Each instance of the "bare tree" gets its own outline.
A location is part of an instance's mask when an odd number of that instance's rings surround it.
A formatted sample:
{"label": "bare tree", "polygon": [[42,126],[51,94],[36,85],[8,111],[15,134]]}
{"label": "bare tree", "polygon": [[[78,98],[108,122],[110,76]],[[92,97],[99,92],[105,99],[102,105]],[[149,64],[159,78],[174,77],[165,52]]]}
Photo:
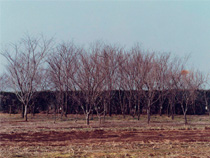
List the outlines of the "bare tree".
{"label": "bare tree", "polygon": [[203,76],[204,80],[204,82],[202,86],[202,91],[200,92],[201,94],[202,97],[203,95],[202,101],[203,99],[205,106],[205,108],[208,112],[210,117],[210,103],[209,90],[207,90],[209,87],[209,74],[208,74]]}
{"label": "bare tree", "polygon": [[70,93],[70,91],[76,91],[72,78],[72,76],[76,73],[77,69],[76,68],[77,56],[80,51],[80,48],[76,47],[73,43],[63,43],[59,45],[58,45],[54,51],[53,54],[50,55],[48,59],[49,69],[48,67],[49,75],[49,79],[52,84],[53,89],[55,90],[57,94],[56,97],[57,103],[55,103],[55,119],[56,117],[56,112],[59,108],[61,111],[61,118],[64,114],[67,118],[68,106],[68,102],[69,96],[70,94],[72,95],[76,93]]}
{"label": "bare tree", "polygon": [[119,55],[117,60],[118,64],[117,73],[116,71],[117,79],[117,88],[116,88],[118,91],[119,105],[120,103],[121,112],[124,118],[125,118],[125,111],[126,109],[125,104],[126,106],[125,101],[126,98],[125,93],[125,77],[124,73],[125,73],[124,69],[125,67],[126,61],[128,58],[126,54],[122,52]]}
{"label": "bare tree", "polygon": [[116,89],[116,73],[118,66],[118,61],[119,55],[123,50],[124,49],[116,46],[108,45],[103,45],[102,52],[101,51],[102,60],[102,64],[101,62],[105,75],[106,75],[105,82],[105,90],[106,94],[104,100],[104,119],[107,112],[109,113],[109,116],[111,116],[112,112],[111,106],[111,102],[113,95],[112,91]]}
{"label": "bare tree", "polygon": [[144,83],[143,87],[144,93],[143,92],[145,99],[146,97],[147,109],[147,117],[148,117],[147,121],[148,125],[150,123],[151,107],[158,99],[155,99],[155,95],[157,94],[157,73],[156,69],[157,67],[157,63],[155,59],[155,54],[153,53],[151,54],[149,54],[145,55],[143,67],[143,73],[145,77],[144,78]]}
{"label": "bare tree", "polygon": [[181,74],[180,72],[184,69],[188,59],[188,57],[183,58],[174,57],[172,57],[168,64],[167,77],[165,81],[168,93],[167,95],[168,99],[167,113],[169,117],[170,115],[173,121],[175,113],[175,109],[176,101],[179,100],[177,95],[179,94],[178,91],[180,90],[179,87],[179,83],[181,78]]}
{"label": "bare tree", "polygon": [[170,70],[170,65],[169,67],[171,54],[169,54],[163,53],[165,54],[160,54],[160,55],[157,60],[157,65],[155,66],[157,66],[156,70],[157,74],[157,87],[159,98],[159,114],[161,117],[162,113],[163,105],[166,99],[166,96],[169,94],[167,80],[168,80],[170,76],[169,74]]}
{"label": "bare tree", "polygon": [[124,90],[125,95],[128,101],[127,112],[128,114],[133,115],[134,118],[136,111],[136,107],[133,107],[133,102],[131,101],[135,101],[135,96],[136,96],[135,94],[137,90],[137,88],[135,84],[135,80],[137,75],[135,69],[134,70],[135,64],[135,62],[133,58],[132,57],[132,56],[129,57],[130,54],[126,54],[127,58],[127,59],[124,64],[124,74],[123,72],[124,76],[124,80],[123,84]]}
{"label": "bare tree", "polygon": [[203,96],[205,104],[205,108],[208,112],[208,113],[210,117],[210,103],[209,105],[210,101],[209,94],[207,90],[203,90]]}
{"label": "bare tree", "polygon": [[38,38],[34,38],[29,36],[27,36],[21,40],[20,43],[11,45],[9,48],[0,53],[6,58],[8,62],[7,69],[7,74],[9,78],[9,82],[11,87],[14,91],[17,97],[22,104],[24,108],[24,113],[25,121],[27,121],[28,106],[30,106],[29,104],[34,94],[34,93],[37,89],[40,79],[38,74],[40,73],[40,68],[41,70],[44,63],[46,54],[50,51],[51,47],[52,39],[48,40],[47,40],[42,36]]}
{"label": "bare tree", "polygon": [[[134,94],[136,89],[134,82],[135,76],[136,74],[134,69],[133,68],[134,64],[133,59],[130,55],[129,53],[124,52],[122,57],[123,61],[123,62],[119,64],[119,70],[120,70],[118,75],[120,80],[120,87],[123,91],[124,92],[123,96],[124,96],[123,100],[124,100],[124,104],[121,104],[125,107],[122,107],[123,113],[124,113],[126,109],[126,112],[128,114],[133,115],[134,118],[135,114],[135,109],[133,109],[133,105],[132,103],[134,98]],[[126,99],[126,103],[125,105],[125,101],[124,99]],[[126,104],[126,108],[125,106]]]}
{"label": "bare tree", "polygon": [[79,101],[84,113],[86,116],[86,122],[88,126],[89,124],[90,115],[94,107],[99,117],[101,114],[99,113],[98,104],[98,99],[100,99],[102,94],[103,94],[104,88],[105,75],[103,71],[101,70],[103,69],[102,64],[99,64],[102,62],[102,58],[100,54],[101,47],[100,46],[96,44],[91,47],[89,53],[84,51],[79,55],[79,59],[77,65],[77,69],[78,69],[77,73],[73,76],[72,75],[75,85],[76,85],[78,90],[82,93],[82,97],[78,98],[79,100],[84,99],[84,102],[80,101]]}
{"label": "bare tree", "polygon": [[138,120],[140,120],[141,104],[144,92],[143,88],[144,82],[144,78],[146,77],[146,73],[144,71],[144,59],[145,53],[144,55],[139,46],[140,45],[136,45],[136,46],[132,48],[131,53],[132,63],[133,63],[131,68],[133,72],[134,86],[136,90],[135,93],[135,99],[137,107],[137,110]]}
{"label": "bare tree", "polygon": [[179,81],[179,86],[180,90],[179,95],[179,102],[181,105],[181,106],[183,113],[185,121],[185,124],[188,124],[187,119],[187,113],[189,106],[193,104],[195,100],[197,93],[197,92],[203,83],[203,78],[202,74],[198,71],[192,71],[182,70],[181,73],[181,77]]}

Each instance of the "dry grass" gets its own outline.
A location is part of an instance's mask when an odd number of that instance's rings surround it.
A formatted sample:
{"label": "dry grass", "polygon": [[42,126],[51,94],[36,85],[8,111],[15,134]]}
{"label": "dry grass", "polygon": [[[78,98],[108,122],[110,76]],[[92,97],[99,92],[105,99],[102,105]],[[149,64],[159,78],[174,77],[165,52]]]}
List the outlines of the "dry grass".
{"label": "dry grass", "polygon": [[[176,116],[174,121],[166,116],[160,117],[156,115],[152,117],[150,126],[146,124],[146,116],[141,116],[141,120],[139,121],[128,116],[124,119],[120,116],[107,117],[105,123],[99,125],[96,117],[92,120],[90,126],[85,125],[85,121],[82,116],[71,116],[68,118],[58,119],[55,124],[54,121],[53,116],[48,116],[41,114],[34,117],[25,122],[20,118],[20,115],[14,115],[0,114],[0,146],[0,157],[5,158],[26,158],[34,157],[53,158],[86,157],[95,158],[101,157],[113,158],[118,157],[122,158],[126,157],[130,158],[147,157],[206,157],[210,156],[210,125],[209,116],[188,116],[189,122],[190,124],[186,126],[184,124],[183,116]],[[78,117],[76,123],[75,121],[75,117]]]}

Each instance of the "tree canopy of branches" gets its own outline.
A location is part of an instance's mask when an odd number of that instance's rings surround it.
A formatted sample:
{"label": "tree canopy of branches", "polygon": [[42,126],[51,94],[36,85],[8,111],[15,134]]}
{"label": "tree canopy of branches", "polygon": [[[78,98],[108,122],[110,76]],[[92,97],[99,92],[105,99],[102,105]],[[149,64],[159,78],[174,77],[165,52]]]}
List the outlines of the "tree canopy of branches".
{"label": "tree canopy of branches", "polygon": [[21,39],[19,43],[10,45],[10,47],[2,51],[1,54],[6,58],[8,62],[7,69],[7,74],[9,81],[10,88],[14,91],[17,97],[20,101],[22,104],[24,108],[24,115],[26,122],[27,120],[27,115],[28,111],[27,109],[33,96],[35,91],[39,90],[41,83],[40,85],[42,75],[40,74],[44,68],[43,66],[45,61],[46,54],[50,51],[51,47],[52,39],[48,40],[47,40],[42,36],[38,38],[31,37],[27,35],[25,38]]}
{"label": "tree canopy of branches", "polygon": [[[56,95],[57,101],[54,105],[55,105],[55,113],[57,109],[61,109],[61,117],[64,113],[66,117],[67,116],[68,106],[67,107],[69,95],[69,91],[73,91],[77,90],[73,81],[72,77],[76,74],[77,70],[76,66],[77,58],[78,54],[81,50],[78,48],[72,43],[63,43],[59,45],[58,45],[54,51],[50,55],[48,59],[48,66],[49,64],[48,71],[48,76],[49,74],[48,81],[51,86],[51,90],[54,90],[59,93]],[[58,103],[59,107],[56,107]]]}
{"label": "tree canopy of branches", "polygon": [[[61,116],[65,115],[66,117],[71,108],[67,105],[71,104],[78,105],[81,109],[86,117],[87,124],[89,124],[90,114],[95,112],[100,120],[102,115],[105,117],[107,113],[111,116],[113,109],[113,104],[117,104],[122,115],[129,114],[133,116],[137,115],[139,121],[140,119],[140,113],[146,109],[147,117],[147,122],[149,125],[152,108],[155,104],[159,104],[159,114],[162,115],[163,105],[167,103],[168,112],[174,119],[175,109],[175,102],[178,102],[184,115],[186,125],[187,123],[187,118],[186,116],[189,106],[193,104],[198,94],[198,90],[201,89],[204,82],[204,76],[199,71],[191,69],[186,66],[186,60],[177,57],[173,57],[170,53],[164,53],[148,52],[142,51],[139,45],[136,45],[129,50],[119,46],[97,42],[91,45],[87,49],[76,45],[72,42],[63,42],[52,48],[52,39],[48,40],[42,37],[36,38],[26,36],[17,44],[13,44],[7,49],[3,50],[1,53],[8,61],[6,74],[0,81],[7,81],[9,86],[15,93],[17,97],[23,106],[22,115],[27,119],[28,107],[32,106],[32,99],[37,91],[46,90],[55,92],[56,100],[54,103],[54,109],[55,117],[60,108]],[[118,103],[112,101],[117,94]],[[208,104],[208,99],[204,96],[206,107]]]}

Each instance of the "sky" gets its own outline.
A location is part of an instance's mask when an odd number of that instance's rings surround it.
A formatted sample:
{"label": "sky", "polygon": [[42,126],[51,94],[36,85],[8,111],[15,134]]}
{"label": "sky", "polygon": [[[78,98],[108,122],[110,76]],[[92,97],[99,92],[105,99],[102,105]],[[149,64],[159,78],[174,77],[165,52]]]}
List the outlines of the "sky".
{"label": "sky", "polygon": [[[4,48],[6,44],[16,43],[27,33],[33,36],[43,34],[49,38],[54,37],[56,42],[69,41],[73,40],[76,44],[87,45],[98,40],[102,40],[106,42],[123,46],[130,47],[138,42],[144,51],[166,52],[183,57],[190,54],[189,64],[203,72],[210,73],[210,1],[147,1],[115,1],[104,1],[100,0],[96,1],[70,1],[66,0],[60,1],[36,1],[28,0],[22,1],[18,0],[0,1],[0,49]],[[5,71],[6,60],[0,55],[0,74]]]}

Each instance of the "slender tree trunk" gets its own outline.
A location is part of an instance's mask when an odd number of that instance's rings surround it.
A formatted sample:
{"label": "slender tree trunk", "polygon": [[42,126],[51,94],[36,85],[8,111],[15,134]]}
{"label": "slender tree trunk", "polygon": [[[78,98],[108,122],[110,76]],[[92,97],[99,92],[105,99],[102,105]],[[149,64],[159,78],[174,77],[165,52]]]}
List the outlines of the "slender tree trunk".
{"label": "slender tree trunk", "polygon": [[140,120],[140,104],[138,102],[138,120]]}
{"label": "slender tree trunk", "polygon": [[86,115],[86,124],[89,125],[89,118],[90,114],[89,111]]}
{"label": "slender tree trunk", "polygon": [[189,104],[185,103],[185,108],[182,102],[182,104],[181,105],[184,116],[185,121],[185,125],[187,125],[188,124],[187,119],[187,113],[188,105]]}
{"label": "slender tree trunk", "polygon": [[162,116],[162,105],[160,105],[160,108],[159,115]]}
{"label": "slender tree trunk", "polygon": [[187,120],[187,116],[185,111],[184,113],[185,125],[189,124],[188,123]]}
{"label": "slender tree trunk", "polygon": [[174,103],[172,102],[170,103],[171,111],[170,109],[171,113],[171,117],[173,121],[174,119]]}
{"label": "slender tree trunk", "polygon": [[109,114],[110,118],[112,115],[111,104],[109,100]]}
{"label": "slender tree trunk", "polygon": [[140,119],[141,108],[140,110],[141,107],[140,106],[140,102],[139,98],[140,98],[138,94],[137,96],[137,106],[138,110],[137,108],[137,115],[139,121]]}
{"label": "slender tree trunk", "polygon": [[65,95],[65,117],[67,117],[68,111],[68,92],[66,92]]}
{"label": "slender tree trunk", "polygon": [[151,105],[150,100],[148,101],[147,114],[148,119],[147,121],[148,125],[150,122],[150,109]]}
{"label": "slender tree trunk", "polygon": [[60,106],[58,110],[60,111],[60,116],[61,120],[64,114],[65,105],[63,104],[65,104],[64,99],[64,95],[62,90],[60,93]]}
{"label": "slender tree trunk", "polygon": [[98,117],[99,117],[99,124],[103,123],[102,122],[101,117],[100,113]]}
{"label": "slender tree trunk", "polygon": [[122,113],[124,120],[125,118],[125,113],[123,109]]}
{"label": "slender tree trunk", "polygon": [[150,107],[148,107],[147,111],[147,115],[148,119],[147,122],[149,125],[150,121]]}
{"label": "slender tree trunk", "polygon": [[171,102],[167,107],[167,116],[170,117],[170,110]]}
{"label": "slender tree trunk", "polygon": [[124,96],[122,99],[120,89],[119,91],[119,101],[121,109],[121,113],[122,113],[124,120],[125,118],[125,109]]}
{"label": "slender tree trunk", "polygon": [[112,114],[111,101],[111,88],[109,91],[109,96],[108,101],[109,99],[108,103],[109,105],[108,104],[109,108],[109,114],[110,118]]}
{"label": "slender tree trunk", "polygon": [[56,121],[56,112],[57,114],[56,110],[57,112],[57,107],[55,103],[54,108],[54,124]]}
{"label": "slender tree trunk", "polygon": [[104,103],[104,107],[103,120],[105,123],[105,119],[107,108],[106,110],[107,105],[105,100]]}
{"label": "slender tree trunk", "polygon": [[27,111],[28,113],[27,109],[27,105],[25,105],[25,109],[24,113],[25,121],[29,121],[27,119]]}
{"label": "slender tree trunk", "polygon": [[22,113],[21,114],[23,119],[24,117],[24,105],[22,103]]}
{"label": "slender tree trunk", "polygon": [[35,116],[35,104],[33,103],[31,107],[31,116]]}
{"label": "slender tree trunk", "polygon": [[105,122],[106,113],[104,111],[103,118],[103,122]]}
{"label": "slender tree trunk", "polygon": [[162,98],[162,96],[160,100],[159,106],[160,110],[159,108],[159,115],[162,116],[163,103]]}
{"label": "slender tree trunk", "polygon": [[128,114],[132,116],[133,116],[133,113],[131,101],[131,93],[128,98],[129,100],[128,106],[129,108],[129,113]]}
{"label": "slender tree trunk", "polygon": [[91,119],[89,120],[93,120],[94,118],[93,114],[94,116],[93,111],[94,110],[91,110]]}
{"label": "slender tree trunk", "polygon": [[174,115],[175,113],[174,106],[173,104],[172,111],[172,120],[174,120]]}
{"label": "slender tree trunk", "polygon": [[10,108],[9,113],[11,117],[12,109],[12,105],[10,103]]}
{"label": "slender tree trunk", "polygon": [[49,113],[49,104],[47,107],[47,113],[46,113],[48,117]]}

